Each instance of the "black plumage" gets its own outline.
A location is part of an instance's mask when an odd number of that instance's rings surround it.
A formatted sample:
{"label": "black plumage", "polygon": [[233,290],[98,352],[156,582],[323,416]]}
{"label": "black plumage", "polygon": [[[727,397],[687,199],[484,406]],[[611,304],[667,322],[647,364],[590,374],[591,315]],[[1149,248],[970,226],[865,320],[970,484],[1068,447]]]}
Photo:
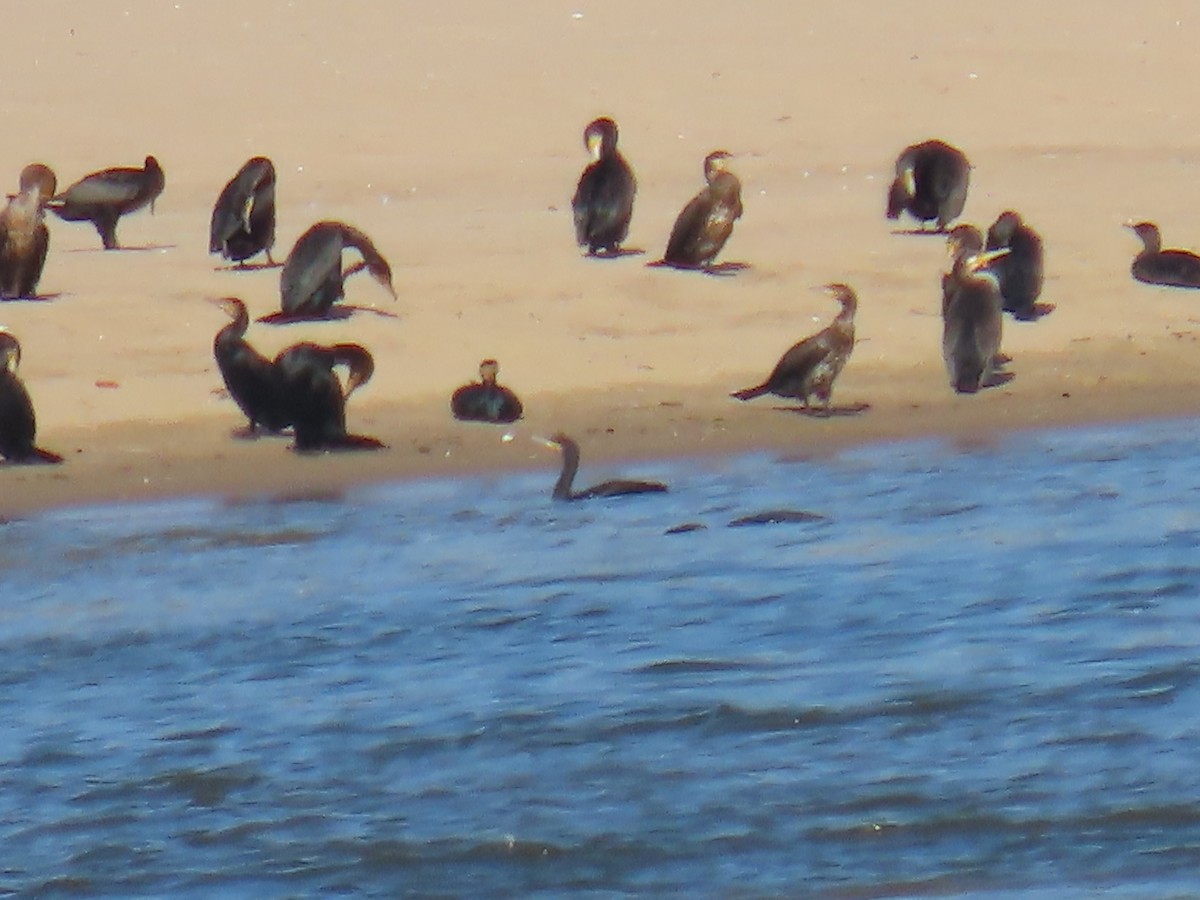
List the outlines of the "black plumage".
{"label": "black plumage", "polygon": [[215,202],[211,218],[209,251],[242,266],[246,260],[264,251],[269,265],[275,265],[270,252],[274,244],[276,219],[275,202],[276,173],[272,161],[264,157],[254,157],[247,161],[222,190]]}
{"label": "black plumage", "polygon": [[561,471],[552,491],[552,498],[557,501],[575,501],[603,497],[613,497],[635,494],[667,492],[667,486],[660,482],[617,479],[603,482],[581,491],[573,491],[573,484],[580,461],[580,454],[578,445],[573,439],[562,433],[558,433],[549,438],[537,438],[540,442],[561,452],[563,461]]}
{"label": "black plumage", "polygon": [[628,235],[637,185],[633,171],[617,148],[618,132],[616,123],[611,118],[599,118],[589,124],[584,133],[584,142],[593,160],[585,169],[580,178],[572,202],[573,217],[577,243],[586,248],[589,255],[618,255],[621,243]]}
{"label": "black plumage", "polygon": [[23,383],[17,373],[21,357],[21,348],[18,339],[8,331],[0,329],[0,454],[8,464],[57,464],[63,461],[61,456],[36,446],[36,420],[32,401]]}
{"label": "black plumage", "polygon": [[244,436],[255,436],[260,430],[270,433],[279,433],[292,423],[286,406],[279,372],[273,361],[259,353],[244,339],[249,323],[249,316],[245,305],[240,299],[230,297],[217,302],[233,320],[219,330],[214,339],[213,350],[216,362],[230,396],[249,420]]}
{"label": "black plumage", "polygon": [[704,163],[706,187],[685,206],[676,219],[661,263],[672,267],[688,269],[709,268],[731,235],[735,222],[743,213],[740,180],[725,166],[732,155],[724,151],[715,151],[707,156]]}
{"label": "black plumage", "polygon": [[[385,446],[375,438],[347,433],[345,417],[345,403],[352,393],[370,379],[374,370],[373,358],[365,348],[356,344],[342,344],[323,346],[310,343],[300,343],[285,349],[275,359],[288,418],[291,422],[295,438],[294,449],[298,451],[330,451],[378,449]],[[341,364],[349,368],[349,375],[344,389],[333,369]]]}
{"label": "black plumage", "polygon": [[1193,288],[1200,287],[1200,256],[1185,250],[1175,249],[1162,250],[1160,229],[1154,224],[1147,221],[1126,226],[1133,230],[1143,242],[1143,249],[1132,262],[1131,271],[1133,278],[1146,284]]}
{"label": "black plumage", "polygon": [[47,203],[54,195],[56,188],[56,178],[52,170],[41,164],[29,164],[20,173],[18,192],[0,213],[0,299],[31,298],[35,296],[48,251],[49,233],[44,221],[44,213]]}
{"label": "black plumage", "polygon": [[116,234],[117,223],[121,217],[149,205],[153,213],[153,203],[165,187],[165,174],[154,156],[146,156],[143,168],[111,168],[90,174],[73,184],[53,199],[48,205],[59,218],[68,221],[91,221],[101,237],[106,250],[119,249]]}
{"label": "black plumage", "polygon": [[[324,221],[313,225],[297,240],[284,263],[281,275],[281,302],[283,318],[294,319],[327,318],[333,304],[344,296],[344,280],[364,269],[395,298],[390,265],[365,233],[342,222]],[[343,272],[342,253],[348,249],[357,250],[363,258]]]}
{"label": "black plumage", "polygon": [[985,247],[988,251],[1005,248],[1011,252],[996,260],[992,267],[998,280],[1003,310],[1012,313],[1016,319],[1029,320],[1037,318],[1040,312],[1036,303],[1043,286],[1043,248],[1040,236],[1024,222],[1018,213],[1009,210],[1001,213],[988,230]]}
{"label": "black plumage", "polygon": [[523,416],[523,405],[513,391],[497,383],[498,365],[497,360],[487,359],[480,363],[480,381],[461,386],[453,393],[450,405],[455,418],[461,420],[506,423],[515,421]]}
{"label": "black plumage", "polygon": [[895,162],[895,178],[889,191],[886,218],[895,220],[905,211],[922,223],[934,221],[939,231],[944,231],[950,222],[961,214],[966,201],[969,183],[970,165],[962,151],[940,140],[930,140],[904,148]]}
{"label": "black plumage", "polygon": [[962,252],[956,258],[951,273],[943,279],[943,357],[952,387],[959,393],[976,393],[980,388],[999,383],[998,370],[1003,323],[999,285],[994,273],[988,270],[993,261],[1008,253],[1007,248],[976,253]]}

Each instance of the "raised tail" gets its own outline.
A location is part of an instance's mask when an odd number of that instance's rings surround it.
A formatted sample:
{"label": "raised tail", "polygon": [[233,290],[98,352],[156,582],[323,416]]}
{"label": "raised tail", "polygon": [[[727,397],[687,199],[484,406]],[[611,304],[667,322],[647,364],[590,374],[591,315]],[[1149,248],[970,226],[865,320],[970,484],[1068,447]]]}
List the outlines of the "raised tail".
{"label": "raised tail", "polygon": [[766,384],[748,388],[731,393],[730,396],[743,401],[747,401],[768,393],[768,388]]}

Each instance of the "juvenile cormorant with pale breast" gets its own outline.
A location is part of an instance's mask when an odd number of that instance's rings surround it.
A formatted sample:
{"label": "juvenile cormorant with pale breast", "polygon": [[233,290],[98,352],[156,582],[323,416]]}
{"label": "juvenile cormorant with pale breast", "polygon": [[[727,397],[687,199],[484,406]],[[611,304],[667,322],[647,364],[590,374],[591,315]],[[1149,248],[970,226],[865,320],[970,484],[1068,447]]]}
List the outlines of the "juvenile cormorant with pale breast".
{"label": "juvenile cormorant with pale breast", "polygon": [[553,489],[552,498],[558,501],[575,501],[603,497],[612,497],[636,494],[665,492],[669,489],[665,484],[658,482],[619,479],[603,482],[581,491],[573,491],[573,483],[580,461],[580,454],[578,445],[573,439],[562,433],[557,433],[549,438],[536,438],[540,443],[560,451],[563,459],[562,469]]}
{"label": "juvenile cormorant with pale breast", "polygon": [[17,372],[21,357],[21,348],[18,339],[5,329],[0,329],[0,454],[8,464],[57,464],[63,461],[61,455],[36,447],[36,420],[31,399]]}
{"label": "juvenile cormorant with pale breast", "polygon": [[[365,348],[356,344],[340,344],[325,346],[301,342],[286,349],[275,358],[275,366],[279,373],[285,408],[295,436],[294,449],[298,451],[327,451],[379,449],[385,445],[373,437],[348,434],[345,420],[345,403],[352,393],[370,379],[374,370],[373,358]],[[341,364],[349,368],[349,375],[344,389],[333,369]]]}
{"label": "juvenile cormorant with pale breast", "polygon": [[1131,266],[1131,272],[1134,279],[1147,284],[1193,288],[1200,287],[1200,256],[1185,250],[1177,249],[1162,250],[1161,232],[1155,224],[1144,221],[1126,226],[1133,230],[1143,242],[1143,249],[1135,258]]}
{"label": "juvenile cormorant with pale breast", "polygon": [[1024,222],[1019,214],[1010,209],[1001,213],[988,230],[985,247],[988,251],[1007,247],[1011,252],[995,261],[992,267],[998,280],[1004,311],[1012,313],[1018,320],[1034,320],[1040,313],[1036,302],[1043,287],[1043,248],[1040,236]]}
{"label": "juvenile cormorant with pale breast", "polygon": [[275,194],[276,174],[272,161],[264,157],[254,157],[247,161],[222,190],[214,205],[210,228],[210,254],[218,254],[241,267],[245,267],[245,261],[261,252],[265,252],[268,265],[275,266],[271,251],[275,238]]}
{"label": "juvenile cormorant with pale breast", "polygon": [[0,213],[0,299],[34,298],[48,251],[49,233],[44,221],[44,213],[47,203],[54,195],[56,188],[56,178],[52,170],[42,164],[36,163],[25,166],[20,175],[18,192]]}
{"label": "juvenile cormorant with pale breast", "polygon": [[618,132],[615,121],[606,117],[594,120],[585,129],[584,142],[593,160],[585,169],[580,178],[572,202],[573,215],[577,244],[587,248],[588,255],[617,256],[619,247],[628,234],[637,185],[633,171],[617,148]]}
{"label": "juvenile cormorant with pale breast", "polygon": [[219,330],[214,339],[213,350],[216,362],[230,396],[248,419],[248,427],[238,436],[253,437],[261,430],[270,433],[278,433],[292,424],[285,404],[281,377],[275,364],[252,347],[245,338],[250,319],[245,305],[239,298],[228,297],[216,302],[233,320]]}
{"label": "juvenile cormorant with pale breast", "polygon": [[451,409],[455,419],[498,423],[509,423],[520,419],[523,413],[523,406],[513,391],[497,383],[498,363],[493,359],[485,359],[480,364],[480,381],[459,387],[453,394],[451,400]]}
{"label": "juvenile cormorant with pale breast", "polygon": [[106,250],[119,249],[115,230],[120,217],[149,205],[152,213],[155,200],[165,188],[165,175],[155,156],[146,156],[143,168],[112,168],[89,174],[55,197],[48,205],[57,216],[66,221],[91,221],[101,237]]}
{"label": "juvenile cormorant with pale breast", "polygon": [[943,357],[952,387],[959,393],[975,393],[981,388],[997,383],[1002,329],[1001,300],[997,278],[988,268],[994,261],[1008,253],[1007,248],[975,253],[959,252],[950,274],[943,279]]}
{"label": "juvenile cormorant with pale breast", "polygon": [[735,222],[743,213],[740,180],[726,167],[731,154],[723,150],[710,153],[704,161],[706,187],[683,208],[675,222],[661,264],[684,269],[708,269],[731,235]]}
{"label": "juvenile cormorant with pale breast", "polygon": [[970,164],[962,151],[940,140],[929,140],[905,148],[899,155],[895,164],[895,177],[888,195],[887,218],[895,220],[905,211],[923,224],[934,220],[938,231],[945,231],[949,223],[961,214],[966,201],[969,182]]}
{"label": "juvenile cormorant with pale breast", "polygon": [[[364,269],[396,299],[390,265],[366,234],[356,228],[337,221],[322,221],[311,226],[296,242],[284,263],[281,275],[281,293],[282,319],[310,319],[327,318],[333,303],[344,296],[344,280]],[[345,249],[357,250],[363,259],[342,271],[342,254]]]}

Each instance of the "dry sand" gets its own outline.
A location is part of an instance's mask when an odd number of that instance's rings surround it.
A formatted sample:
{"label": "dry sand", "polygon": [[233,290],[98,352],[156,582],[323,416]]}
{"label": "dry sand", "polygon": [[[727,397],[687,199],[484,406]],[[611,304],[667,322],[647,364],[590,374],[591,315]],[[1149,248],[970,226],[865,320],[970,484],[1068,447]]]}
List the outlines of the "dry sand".
{"label": "dry sand", "polygon": [[[755,447],[809,455],[865,442],[931,434],[978,442],[1020,428],[1197,413],[1197,293],[1138,286],[1127,272],[1138,242],[1121,223],[1149,217],[1176,247],[1199,242],[1200,130],[1190,104],[1200,20],[1190,4],[1010,2],[1001,15],[964,17],[958,4],[657,2],[569,0],[514,5],[467,0],[447,6],[362,0],[339,5],[277,0],[139,0],[114,6],[50,1],[10,14],[1,97],[6,126],[0,161],[12,188],[27,161],[51,164],[63,186],[94,169],[159,157],[168,182],[156,210],[123,219],[120,240],[141,250],[105,254],[91,226],[54,221],[41,302],[4,303],[0,318],[24,342],[23,376],[39,411],[39,443],[69,457],[66,466],[0,470],[0,512],[188,493],[308,495],[373,480],[538,466],[553,471],[557,462],[523,435],[563,428],[582,439],[586,464],[645,456],[722,454]],[[279,168],[277,259],[314,220],[337,217],[364,229],[393,263],[399,302],[362,275],[349,281],[345,321],[252,327],[249,339],[269,354],[297,340],[359,340],[376,354],[376,378],[350,401],[351,427],[389,442],[386,452],[300,459],[282,440],[232,441],[241,414],[221,392],[210,340],[225,318],[206,298],[241,295],[257,317],[278,308],[278,270],[221,272],[206,251],[211,202],[246,157],[268,154]],[[936,135],[965,149],[975,167],[964,220],[984,224],[1011,207],[1042,233],[1048,253],[1045,299],[1058,309],[1036,323],[1005,322],[1015,381],[968,398],[950,392],[940,359],[939,278],[945,254],[940,238],[898,235],[882,214],[893,158],[904,145]],[[726,393],[759,380],[789,344],[827,322],[836,309],[818,286],[836,279],[857,288],[859,344],[834,394],[837,405],[871,404],[862,415],[812,419],[768,398],[740,405]],[[573,244],[569,200],[585,161],[581,128],[602,113],[615,117],[640,186],[629,244],[647,253],[608,262],[584,259]],[[747,209],[722,257],[751,267],[726,279],[644,267],[660,254],[676,212],[701,184],[701,159],[716,147],[734,151]],[[497,428],[453,422],[446,401],[488,355],[501,360],[501,380],[522,395],[529,416],[508,444]]]}

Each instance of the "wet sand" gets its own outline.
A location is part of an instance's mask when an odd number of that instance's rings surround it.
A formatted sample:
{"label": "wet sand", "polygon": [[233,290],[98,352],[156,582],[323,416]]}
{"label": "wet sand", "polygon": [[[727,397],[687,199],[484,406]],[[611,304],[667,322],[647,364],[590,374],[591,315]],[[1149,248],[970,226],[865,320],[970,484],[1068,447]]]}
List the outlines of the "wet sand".
{"label": "wet sand", "polygon": [[[47,2],[5,54],[11,73],[0,89],[10,120],[0,162],[14,189],[21,166],[36,159],[53,166],[63,187],[91,170],[159,157],[168,183],[155,209],[121,221],[122,252],[104,253],[91,226],[54,220],[41,301],[0,304],[0,320],[23,340],[22,373],[39,412],[39,443],[68,457],[63,467],[0,467],[0,513],[177,495],[304,496],[403,477],[546,468],[548,489],[556,459],[526,437],[562,428],[581,439],[585,467],[657,456],[709,456],[754,449],[807,456],[865,443],[934,435],[975,444],[1021,429],[1196,414],[1200,405],[1196,364],[1200,293],[1142,286],[1128,276],[1137,241],[1122,222],[1157,220],[1169,246],[1196,246],[1200,148],[1194,123],[1172,105],[1189,77],[1200,23],[1181,2],[1148,10],[1115,3],[1012,4],[1004,19],[962,21],[952,5],[760,4],[750,13],[717,3],[547,3],[522,12],[471,0],[446,10],[369,1],[323,10],[286,2],[146,2],[111,11]],[[281,326],[253,323],[248,338],[268,354],[299,340],[362,342],[376,354],[376,378],[350,400],[349,424],[390,444],[383,453],[294,457],[284,439],[233,441],[241,416],[222,391],[210,344],[225,317],[208,299],[240,295],[257,318],[278,308],[278,268],[231,272],[206,253],[211,202],[246,157],[270,155],[279,169],[277,260],[314,220],[340,218],[366,231],[393,265],[398,302],[363,275],[348,281],[346,319]],[[939,279],[945,260],[943,241],[882,217],[894,156],[904,145],[935,135],[964,148],[975,167],[964,219],[986,227],[1002,209],[1017,208],[1046,241],[1048,317],[1004,324],[1014,381],[967,398],[950,392],[940,357]],[[726,394],[758,381],[792,342],[824,325],[837,309],[819,286],[844,280],[859,292],[858,345],[834,395],[841,414],[819,419],[770,397],[741,405]],[[593,116],[613,115],[640,185],[628,246],[645,252],[612,260],[586,260],[573,244],[569,200],[586,159],[580,133]],[[725,278],[645,267],[660,254],[676,213],[700,186],[702,157],[718,147],[733,151],[747,209],[720,259],[749,266]],[[520,393],[529,416],[506,443],[503,428],[453,422],[447,400],[487,356],[500,359],[500,380]]]}

